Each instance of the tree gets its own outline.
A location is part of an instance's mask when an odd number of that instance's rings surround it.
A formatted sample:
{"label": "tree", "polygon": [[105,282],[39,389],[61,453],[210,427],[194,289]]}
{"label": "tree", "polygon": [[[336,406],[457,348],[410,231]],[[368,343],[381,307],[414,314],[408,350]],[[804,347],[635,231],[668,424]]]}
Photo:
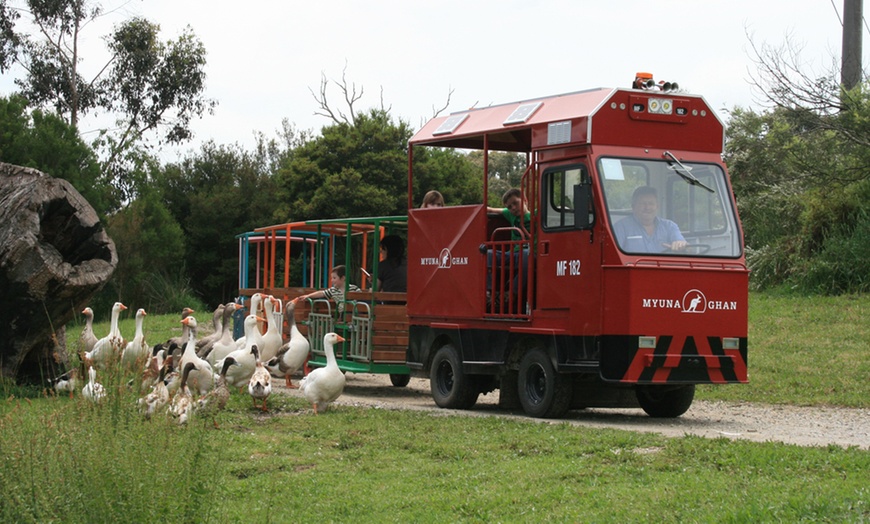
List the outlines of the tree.
{"label": "tree", "polygon": [[181,309],[175,304],[166,304],[167,297],[162,288],[155,289],[154,282],[161,280],[177,283],[182,272],[185,252],[185,240],[181,227],[162,202],[158,191],[146,190],[139,198],[111,217],[107,229],[117,248],[119,261],[111,282],[115,297],[134,297],[137,302],[148,309],[166,312]]}
{"label": "tree", "polygon": [[278,221],[285,221],[354,216],[370,216],[404,214],[407,208],[407,142],[412,133],[406,122],[395,123],[386,111],[372,108],[368,113],[357,114],[353,124],[341,122],[323,128],[319,137],[308,142],[296,149],[285,165],[276,175],[279,206],[274,217]]}
{"label": "tree", "polygon": [[111,194],[104,185],[99,183],[101,175],[99,162],[94,151],[80,139],[75,129],[56,116],[37,109],[29,112],[26,100],[20,96],[13,95],[9,98],[0,98],[0,157],[5,162],[37,169],[54,177],[67,180],[85,197],[98,214],[105,216]]}
{"label": "tree", "polygon": [[161,192],[164,204],[181,226],[185,239],[185,255],[173,261],[177,265],[184,265],[192,288],[209,304],[225,303],[237,293],[238,249],[237,235],[270,223],[277,203],[274,186],[269,167],[273,162],[272,154],[284,154],[278,151],[269,152],[271,146],[261,142],[254,154],[234,146],[219,146],[211,142],[204,143],[199,152],[186,158],[180,163],[166,165],[154,178],[154,183]]}
{"label": "tree", "polygon": [[4,72],[15,60],[20,42],[18,36],[14,31],[15,22],[19,18],[19,14],[7,6],[6,0],[0,0],[0,72]]}
{"label": "tree", "polygon": [[[204,98],[206,51],[189,26],[176,41],[161,42],[158,37],[160,26],[141,18],[132,18],[120,24],[105,38],[111,57],[106,63],[90,69],[93,73],[87,78],[82,72],[83,58],[79,53],[79,43],[86,26],[101,14],[101,6],[83,0],[27,0],[30,18],[40,34],[34,35],[15,33],[17,53],[4,52],[24,68],[26,75],[15,80],[22,93],[36,107],[50,107],[72,126],[77,126],[81,118],[99,108],[117,116],[118,132],[104,130],[98,145],[104,152],[104,171],[114,173],[124,167],[123,156],[133,145],[146,139],[146,134],[157,131],[160,141],[179,144],[191,137],[190,122],[213,108],[215,102]],[[14,26],[14,19],[7,14],[4,0],[0,29]]]}
{"label": "tree", "polygon": [[870,143],[870,99],[867,80],[848,90],[839,85],[836,65],[826,72],[814,73],[803,65],[793,43],[788,41],[783,47],[752,46],[759,67],[753,83],[772,108],[760,114],[738,108],[733,111],[726,137],[726,160],[730,166],[734,188],[744,225],[748,262],[752,271],[752,283],[759,288],[783,284],[809,292],[836,293],[870,290],[870,204],[870,154],[867,147]]}

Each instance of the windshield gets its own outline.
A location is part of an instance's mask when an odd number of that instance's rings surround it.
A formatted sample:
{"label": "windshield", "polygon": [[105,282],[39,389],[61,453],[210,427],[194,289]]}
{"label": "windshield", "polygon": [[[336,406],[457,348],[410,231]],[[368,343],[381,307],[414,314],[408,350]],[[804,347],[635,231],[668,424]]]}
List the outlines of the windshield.
{"label": "windshield", "polygon": [[620,249],[629,254],[664,254],[674,256],[737,257],[742,253],[741,240],[723,170],[719,165],[675,161],[669,158],[657,161],[622,158],[600,158],[598,162],[598,171],[613,234]]}

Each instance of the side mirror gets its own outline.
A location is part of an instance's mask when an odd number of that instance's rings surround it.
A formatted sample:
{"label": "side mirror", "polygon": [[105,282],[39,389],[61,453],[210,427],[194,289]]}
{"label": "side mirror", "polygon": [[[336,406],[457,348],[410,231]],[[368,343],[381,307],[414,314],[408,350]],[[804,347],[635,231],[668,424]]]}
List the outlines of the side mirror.
{"label": "side mirror", "polygon": [[594,215],[592,211],[592,190],[591,185],[585,184],[578,184],[573,187],[574,219],[574,225],[575,229],[590,229],[593,221]]}

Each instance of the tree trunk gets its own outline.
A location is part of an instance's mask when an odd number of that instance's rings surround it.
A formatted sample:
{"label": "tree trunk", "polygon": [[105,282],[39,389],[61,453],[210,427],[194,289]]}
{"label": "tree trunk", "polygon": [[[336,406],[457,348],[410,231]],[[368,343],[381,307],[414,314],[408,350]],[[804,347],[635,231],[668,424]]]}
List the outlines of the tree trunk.
{"label": "tree trunk", "polygon": [[63,326],[74,317],[109,279],[118,263],[114,244],[107,234],[90,204],[65,180],[53,178],[33,169],[0,163],[0,376],[17,382],[40,383],[66,370],[68,363]]}

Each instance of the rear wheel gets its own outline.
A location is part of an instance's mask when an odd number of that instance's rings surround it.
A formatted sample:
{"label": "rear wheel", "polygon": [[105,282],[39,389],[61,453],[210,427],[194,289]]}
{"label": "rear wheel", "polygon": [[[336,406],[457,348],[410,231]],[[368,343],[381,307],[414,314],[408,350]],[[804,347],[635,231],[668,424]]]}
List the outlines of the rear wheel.
{"label": "rear wheel", "polygon": [[410,381],[410,374],[390,374],[390,381],[394,387],[404,387],[408,385]]}
{"label": "rear wheel", "polygon": [[439,407],[451,409],[468,409],[474,406],[479,395],[479,389],[470,376],[463,372],[458,352],[452,345],[445,345],[438,350],[433,359],[430,371],[430,386],[433,399]]}
{"label": "rear wheel", "polygon": [[528,352],[520,362],[518,377],[518,394],[520,402],[525,413],[531,416],[541,418],[560,418],[569,410],[572,393],[571,383],[568,378],[558,373],[554,367],[547,353],[541,348],[535,348]]}
{"label": "rear wheel", "polygon": [[691,405],[695,391],[695,384],[685,386],[639,386],[636,390],[636,396],[641,407],[649,416],[657,418],[673,418],[678,417],[685,413]]}

